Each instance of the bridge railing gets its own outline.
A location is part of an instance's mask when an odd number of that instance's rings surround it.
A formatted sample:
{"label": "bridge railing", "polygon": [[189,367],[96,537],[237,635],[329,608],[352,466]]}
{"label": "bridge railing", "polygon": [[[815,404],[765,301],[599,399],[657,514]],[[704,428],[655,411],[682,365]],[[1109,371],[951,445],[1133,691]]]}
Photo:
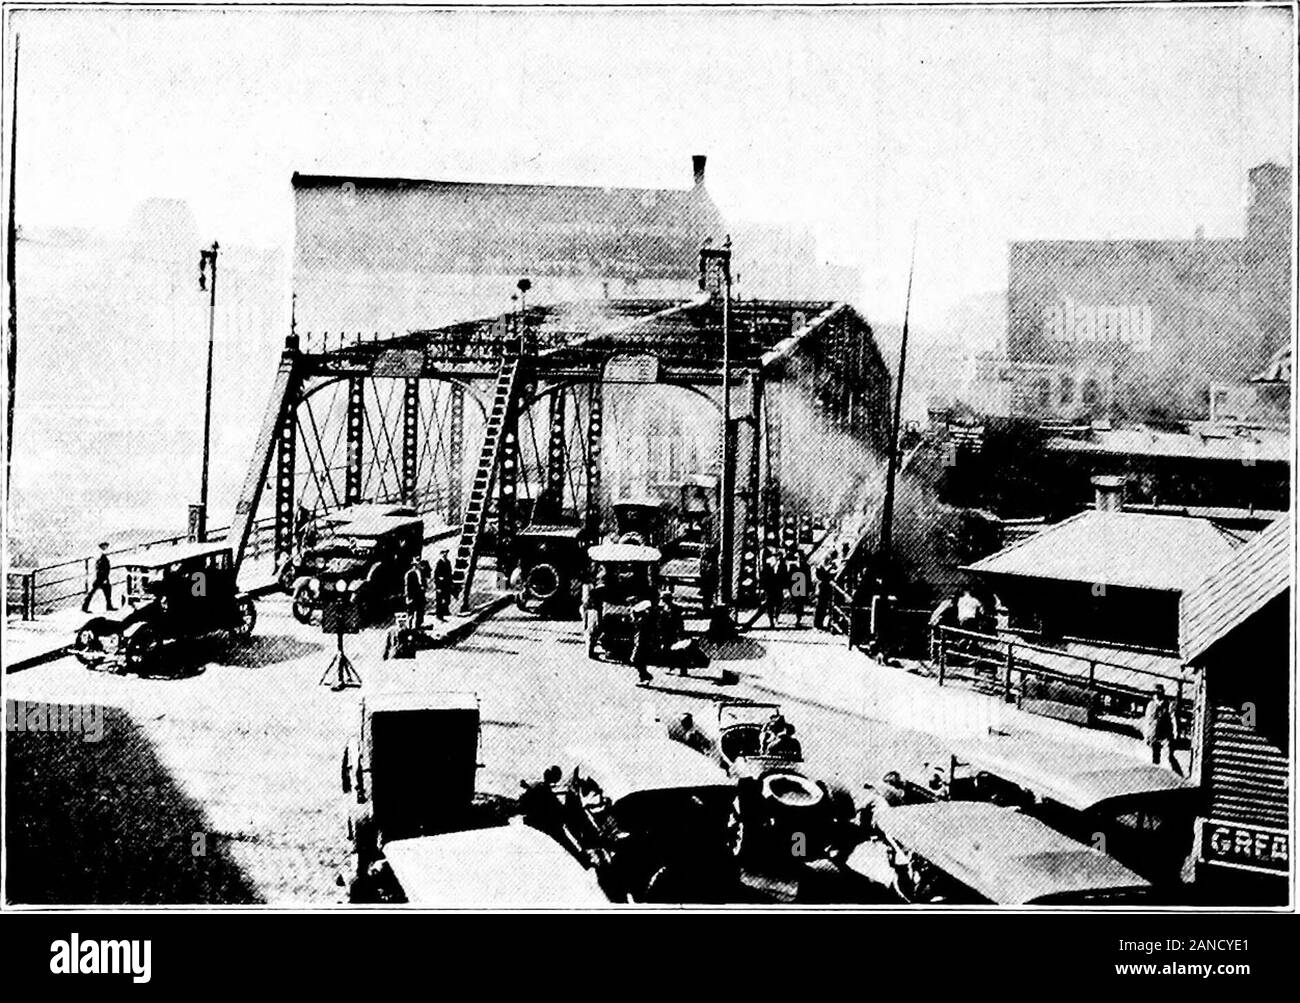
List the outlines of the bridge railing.
{"label": "bridge railing", "polygon": [[[6,587],[9,616],[27,620],[72,605],[75,601],[84,599],[94,579],[94,569],[98,553],[37,566],[11,568],[6,571]],[[125,584],[125,572],[112,558],[144,549],[174,545],[188,539],[187,534],[181,533],[140,542],[106,551],[114,565],[110,574],[110,584],[115,591]],[[274,544],[274,517],[270,516],[254,522],[245,556],[255,558],[272,553]],[[206,538],[211,542],[219,542],[228,538],[230,526],[210,528]]]}
{"label": "bridge railing", "polygon": [[1090,727],[1108,727],[1128,731],[1137,730],[1156,685],[1162,685],[1170,697],[1180,736],[1185,740],[1191,735],[1194,695],[1190,679],[1158,671],[1062,651],[1002,634],[989,634],[947,626],[935,626],[931,636],[931,660],[940,686],[959,680],[985,692],[996,694],[1022,708]]}

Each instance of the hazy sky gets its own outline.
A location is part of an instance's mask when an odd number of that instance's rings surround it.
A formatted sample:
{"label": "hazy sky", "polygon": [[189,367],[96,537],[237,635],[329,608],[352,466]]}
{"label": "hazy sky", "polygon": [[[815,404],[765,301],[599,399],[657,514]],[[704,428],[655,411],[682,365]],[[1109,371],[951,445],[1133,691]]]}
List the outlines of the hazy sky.
{"label": "hazy sky", "polygon": [[965,294],[1004,287],[1007,240],[1027,237],[1190,236],[1199,223],[1211,237],[1241,233],[1247,167],[1266,160],[1292,162],[1293,29],[1289,10],[1193,8],[1086,11],[953,10],[526,12],[16,11],[11,20],[21,39],[19,221],[89,225],[120,223],[139,200],[155,194],[183,198],[192,205],[205,240],[290,244],[290,176],[292,170],[486,180],[686,187],[692,153],[707,152],[709,187],[725,216],[810,224],[828,256],[863,268],[868,317],[883,321],[900,315],[912,226],[919,224],[917,318],[932,317]]}

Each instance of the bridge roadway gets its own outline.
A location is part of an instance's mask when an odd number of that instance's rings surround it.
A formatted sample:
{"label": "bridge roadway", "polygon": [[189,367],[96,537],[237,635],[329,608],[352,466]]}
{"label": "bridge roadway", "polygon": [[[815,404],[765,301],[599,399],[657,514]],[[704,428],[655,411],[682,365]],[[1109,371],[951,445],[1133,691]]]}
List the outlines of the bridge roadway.
{"label": "bridge roadway", "polygon": [[[346,860],[345,803],[339,790],[340,752],[358,717],[356,690],[335,692],[318,685],[334,641],[293,620],[284,597],[264,598],[254,644],[194,666],[176,679],[122,677],[89,671],[66,656],[5,677],[6,699],[105,706],[104,736],[96,743],[63,734],[9,733],[8,777],[9,899],[20,902],[188,902],[322,904],[343,900],[334,877]],[[422,651],[415,662],[382,662],[382,631],[369,630],[346,643],[362,678],[398,684],[407,672],[429,687],[478,693],[483,719],[478,790],[508,798],[551,763],[567,766],[565,749],[577,744],[598,749],[635,729],[659,730],[670,716],[689,710],[702,717],[719,698],[777,699],[796,726],[808,757],[857,789],[887,769],[944,754],[945,740],[995,727],[1014,732],[1027,729],[1140,755],[1137,743],[1000,708],[989,698],[874,663],[836,637],[810,629],[755,630],[724,648],[713,647],[708,677],[683,679],[656,669],[652,686],[636,687],[632,668],[587,660],[578,622],[538,621],[508,606],[450,647]],[[737,685],[720,686],[714,680],[724,666],[740,675]]]}

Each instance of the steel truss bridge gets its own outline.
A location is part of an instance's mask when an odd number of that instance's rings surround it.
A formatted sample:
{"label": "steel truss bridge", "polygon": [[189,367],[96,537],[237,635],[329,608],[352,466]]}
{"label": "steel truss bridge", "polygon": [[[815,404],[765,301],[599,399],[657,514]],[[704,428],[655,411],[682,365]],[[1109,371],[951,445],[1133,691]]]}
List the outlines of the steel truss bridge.
{"label": "steel truss bridge", "polygon": [[731,499],[730,540],[719,540],[721,555],[730,547],[732,592],[741,604],[753,600],[764,543],[790,544],[801,521],[812,517],[808,502],[782,486],[791,450],[799,450],[808,425],[786,427],[791,407],[813,414],[816,431],[848,435],[882,456],[888,445],[889,377],[867,322],[845,303],[730,299],[719,286],[688,301],[626,300],[534,306],[498,316],[382,339],[359,339],[330,348],[294,334],[288,336],[233,518],[230,536],[237,564],[243,560],[261,505],[271,508],[277,566],[294,545],[295,515],[300,504],[316,515],[363,501],[400,502],[461,530],[454,563],[456,583],[466,604],[480,558],[491,552],[499,572],[509,572],[513,540],[527,519],[581,525],[591,543],[601,532],[605,384],[653,383],[678,387],[707,399],[718,411],[721,434],[724,320],[729,332],[730,420]]}

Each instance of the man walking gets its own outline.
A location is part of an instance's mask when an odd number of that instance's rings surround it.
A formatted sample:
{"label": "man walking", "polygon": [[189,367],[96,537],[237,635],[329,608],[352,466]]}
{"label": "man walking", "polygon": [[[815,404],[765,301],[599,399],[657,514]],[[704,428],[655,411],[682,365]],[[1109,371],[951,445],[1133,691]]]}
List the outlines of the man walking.
{"label": "man walking", "polygon": [[838,563],[835,553],[831,550],[819,563],[815,573],[817,589],[814,616],[814,626],[819,629],[826,629],[833,595],[832,590],[835,578],[838,572]]}
{"label": "man walking", "polygon": [[1152,750],[1152,761],[1154,765],[1161,765],[1162,746],[1167,747],[1169,767],[1179,776],[1183,776],[1183,772],[1175,757],[1173,745],[1176,737],[1176,725],[1170,703],[1166,695],[1162,684],[1157,684],[1153,695],[1147,706],[1143,720],[1143,732],[1145,740]]}
{"label": "man walking", "polygon": [[418,630],[422,628],[423,617],[427,601],[426,597],[424,577],[421,571],[419,554],[417,553],[411,560],[403,579],[403,590],[404,606],[412,630]]}
{"label": "man walking", "polygon": [[84,613],[89,613],[91,600],[97,591],[102,591],[104,595],[108,612],[115,610],[111,598],[111,587],[110,583],[111,563],[107,553],[109,544],[102,541],[99,545],[100,552],[95,565],[95,576],[81,608]]}
{"label": "man walking", "polygon": [[438,620],[445,620],[449,613],[453,584],[453,568],[448,556],[448,550],[442,548],[433,571],[433,578],[435,597],[435,609]]}
{"label": "man walking", "polygon": [[764,610],[768,617],[771,628],[777,627],[786,586],[786,573],[782,563],[775,553],[770,553],[764,562],[760,577],[760,587],[763,597]]}
{"label": "man walking", "polygon": [[794,615],[796,628],[801,627],[801,620],[813,586],[811,568],[807,557],[801,549],[796,547],[791,549],[787,559],[790,603]]}

